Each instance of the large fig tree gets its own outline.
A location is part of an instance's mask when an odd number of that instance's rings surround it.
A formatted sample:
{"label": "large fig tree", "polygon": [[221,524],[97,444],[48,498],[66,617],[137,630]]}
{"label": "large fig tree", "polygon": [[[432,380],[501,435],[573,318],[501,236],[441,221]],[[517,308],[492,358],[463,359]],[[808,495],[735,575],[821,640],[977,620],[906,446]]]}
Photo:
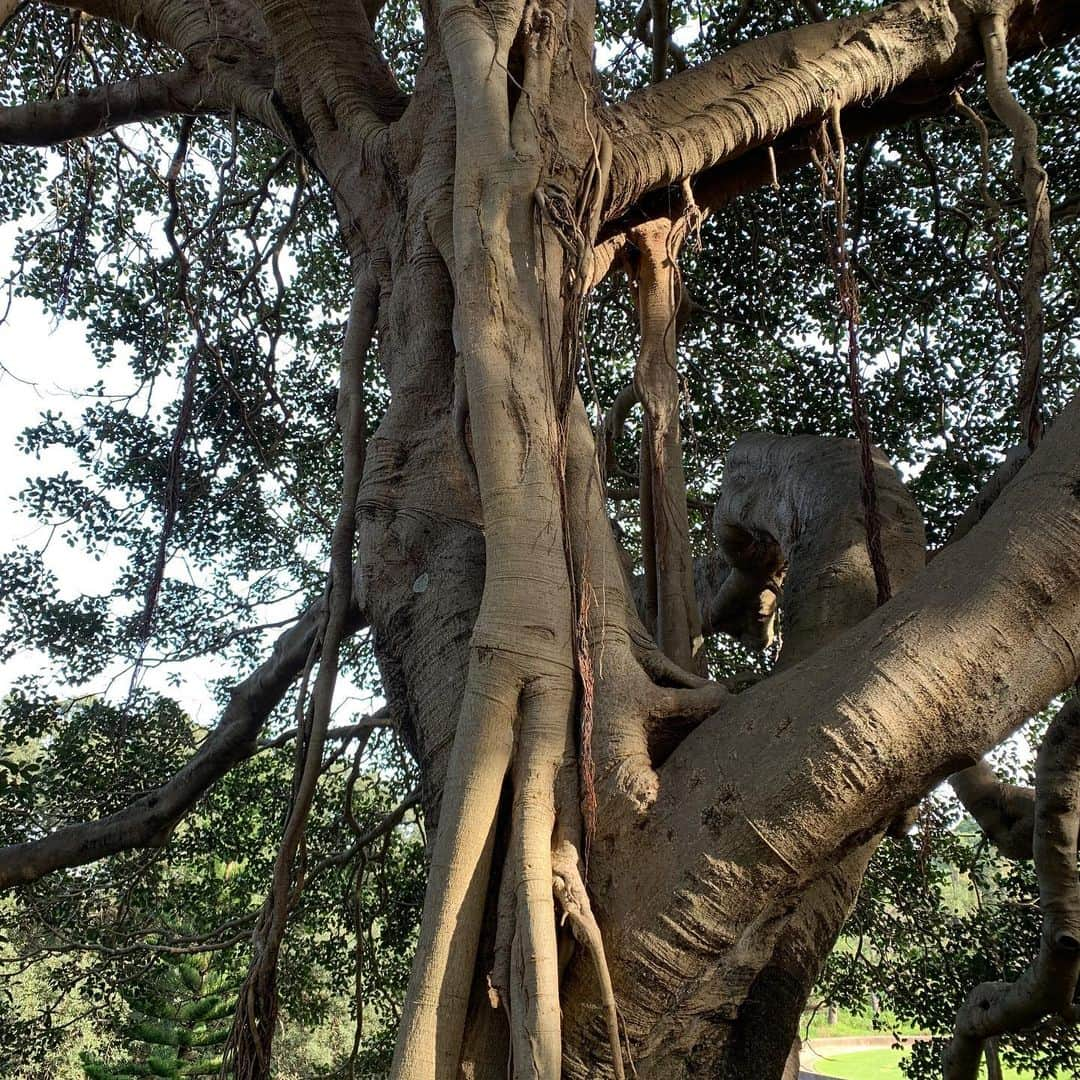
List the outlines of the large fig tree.
{"label": "large fig tree", "polygon": [[[1080,28],[1073,0],[907,0],[829,20],[818,5],[723,5],[733,49],[702,19],[654,0],[629,13],[583,0],[422,0],[418,9],[371,0],[94,0],[68,5],[0,2],[8,55],[0,144],[68,147],[60,187],[53,258],[22,252],[27,279],[52,267],[54,295],[132,355],[152,380],[155,355],[186,341],[167,438],[123,412],[70,446],[148,443],[113,479],[157,492],[155,529],[138,516],[100,528],[136,537],[129,587],[142,601],[116,640],[140,664],[179,645],[162,630],[179,593],[168,566],[179,549],[242,546],[303,578],[292,536],[267,510],[268,483],[328,545],[329,571],[315,601],[230,695],[218,725],[179,770],[112,813],[84,821],[30,822],[24,838],[0,851],[0,884],[21,887],[113,855],[163,845],[203,794],[254,751],[268,717],[299,680],[296,769],[283,830],[225,1060],[237,1077],[268,1076],[276,1026],[278,961],[291,913],[311,873],[303,835],[324,759],[337,671],[358,629],[370,627],[387,711],[418,761],[430,859],[419,943],[401,1016],[391,1075],[406,1079],[518,1076],[793,1076],[798,1018],[879,842],[946,776],[994,834],[1035,856],[1045,917],[1040,953],[1020,982],[979,987],[960,1009],[946,1075],[972,1077],[985,1039],[1049,1015],[1071,1019],[1079,958],[1077,707],[1068,704],[1050,729],[1033,791],[1001,788],[981,756],[1074,684],[1080,664],[1080,402],[1061,407],[1061,382],[1044,390],[1044,353],[1061,369],[1070,323],[1046,307],[1054,218],[1071,214],[1048,184],[1037,125],[1040,85],[1022,106],[1010,88],[1008,63],[1063,46]],[[859,249],[876,201],[902,213],[909,188],[865,190],[888,131],[949,112],[988,164],[1007,137],[1017,177],[1005,206],[984,175],[986,214],[1023,220],[1021,269],[1007,281],[990,245],[988,369],[1015,402],[1011,455],[931,562],[920,508],[873,440],[862,371],[889,363],[887,348],[859,325],[897,278]],[[688,401],[680,337],[698,334],[695,364],[710,362],[682,270],[732,201],[772,185],[804,165],[820,180],[821,234],[810,237],[829,273],[805,278],[839,328],[832,362],[784,375],[779,325],[769,382],[738,384],[739,356],[725,358],[732,400]],[[311,407],[326,388],[273,366],[282,326],[349,287],[351,298],[336,387],[342,461],[336,523],[319,514],[311,488],[328,484],[332,410]],[[95,284],[75,270],[82,251],[111,249],[93,229],[95,192],[119,190],[94,153],[95,139],[145,167],[143,182],[123,185],[132,237],[142,214],[165,211],[148,292],[128,287],[109,327],[94,292],[122,288],[123,258],[97,260]],[[686,412],[730,417],[711,554],[698,551],[700,499],[686,495]],[[767,427],[749,402],[819,395],[824,385],[851,408],[850,429],[735,437],[731,415]],[[634,311],[633,372],[610,394],[587,360]],[[926,319],[951,296],[912,284],[915,352],[986,326]],[[777,654],[770,672],[720,680],[710,657],[719,634]],[[729,259],[753,275],[773,257],[749,229],[728,230]],[[820,321],[785,330],[785,347],[821,356]],[[918,160],[944,217],[936,160],[916,126]],[[41,175],[50,158],[15,149],[12,176]],[[340,241],[322,248],[317,274],[299,249],[321,229]],[[94,607],[68,610],[87,637],[103,633]],[[229,253],[251,241],[253,270],[234,273]],[[284,171],[299,176],[291,205],[273,197]],[[986,87],[984,116],[957,93]],[[336,335],[309,326],[306,345],[325,347]],[[293,415],[324,425],[296,438]],[[34,211],[11,181],[8,205]],[[213,490],[218,510],[193,510]],[[711,310],[732,325],[747,313]],[[151,299],[161,320],[138,317]]]}

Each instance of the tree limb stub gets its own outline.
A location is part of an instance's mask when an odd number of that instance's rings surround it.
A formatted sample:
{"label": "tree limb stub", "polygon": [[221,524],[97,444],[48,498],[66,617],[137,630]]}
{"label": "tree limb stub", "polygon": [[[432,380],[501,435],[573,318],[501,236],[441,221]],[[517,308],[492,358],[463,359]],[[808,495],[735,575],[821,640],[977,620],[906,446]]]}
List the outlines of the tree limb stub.
{"label": "tree limb stub", "polygon": [[1074,1023],[1077,1013],[1072,1000],[1080,971],[1080,880],[1077,875],[1076,849],[1080,830],[1080,699],[1069,700],[1050,724],[1038,756],[1036,770],[1033,854],[1038,881],[1043,922],[1038,957],[1015,982],[988,982],[975,988],[958,1012],[953,1039],[943,1055],[944,1080],[975,1080],[986,1038],[1021,1029],[1050,1013]]}
{"label": "tree limb stub", "polygon": [[[770,642],[777,595],[783,585],[784,639],[779,661],[783,668],[802,660],[871,613],[876,605],[875,578],[865,545],[860,491],[862,471],[859,445],[855,440],[809,436],[780,437],[757,432],[740,437],[726,457],[723,485],[713,524],[728,563],[737,568],[714,595],[705,619],[706,626],[724,629],[762,647]],[[879,499],[883,549],[896,582],[910,582],[925,562],[925,536],[920,512],[886,458],[874,448],[872,459]]]}

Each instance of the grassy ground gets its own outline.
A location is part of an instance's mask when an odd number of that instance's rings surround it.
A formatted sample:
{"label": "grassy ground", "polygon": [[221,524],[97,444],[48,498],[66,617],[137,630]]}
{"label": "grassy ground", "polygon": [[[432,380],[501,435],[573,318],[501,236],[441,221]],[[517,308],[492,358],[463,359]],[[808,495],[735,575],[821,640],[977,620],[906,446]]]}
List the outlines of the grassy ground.
{"label": "grassy ground", "polygon": [[[816,1059],[813,1068],[823,1076],[834,1077],[840,1080],[904,1080],[899,1065],[904,1052],[886,1049],[859,1052],[827,1058]],[[1031,1080],[1031,1074],[1015,1071],[1004,1065],[1003,1070],[1005,1080]],[[980,1077],[985,1077],[985,1070],[980,1070]]]}
{"label": "grassy ground", "polygon": [[826,1038],[864,1035],[919,1034],[919,1030],[909,1025],[898,1023],[891,1014],[884,1012],[879,1015],[876,1028],[873,1019],[870,1015],[854,1014],[842,1009],[837,1011],[837,1022],[832,1025],[827,1024],[827,1009],[821,1008],[812,1014],[804,1014],[799,1033],[802,1038]]}

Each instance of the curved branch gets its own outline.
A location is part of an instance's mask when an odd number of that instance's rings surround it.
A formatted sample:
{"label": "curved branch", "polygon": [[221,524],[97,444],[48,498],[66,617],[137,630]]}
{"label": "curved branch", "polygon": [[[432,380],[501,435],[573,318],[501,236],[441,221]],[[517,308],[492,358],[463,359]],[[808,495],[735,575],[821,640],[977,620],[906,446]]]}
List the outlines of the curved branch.
{"label": "curved branch", "polygon": [[988,982],[975,987],[957,1014],[953,1040],[943,1056],[944,1080],[975,1080],[986,1038],[1021,1029],[1047,1015],[1057,1015],[1074,1022],[1076,1015],[1073,997],[1080,971],[1080,882],[1077,875],[1076,851],[1080,826],[1080,699],[1073,698],[1065,704],[1048,729],[1037,758],[1033,853],[1038,881],[1043,923],[1038,957],[1015,982]]}
{"label": "curved branch", "polygon": [[[146,109],[146,115],[131,115],[130,120],[151,119],[165,114],[236,110],[265,127],[291,145],[292,133],[280,114],[274,96],[276,63],[264,23],[250,0],[210,5],[198,0],[47,0],[53,6],[67,8],[121,25],[143,39],[179,52],[186,63],[178,72],[143,77],[152,81],[143,91],[161,107]],[[67,99],[66,109],[77,108],[85,98],[109,98],[107,102],[96,101],[96,107],[103,108],[102,122],[119,107],[113,95],[136,97],[142,78],[119,83]],[[128,120],[105,122],[99,127],[89,118],[90,130],[74,130],[53,141],[106,131]],[[162,88],[151,83],[161,79],[176,100],[162,99]],[[185,84],[182,72],[189,71],[190,86]],[[33,145],[44,145],[46,140],[30,140]],[[169,86],[175,80],[185,85]]]}
{"label": "curved branch", "polygon": [[[363,157],[374,157],[386,124],[399,118],[408,100],[376,43],[373,30],[364,5],[330,4],[308,0],[256,0],[274,55],[280,60],[277,85],[294,118],[310,131],[316,144],[332,143],[342,131],[361,149]],[[312,64],[312,56],[319,55],[320,63]]]}
{"label": "curved branch", "polygon": [[[888,97],[929,101],[982,58],[982,48],[974,16],[965,0],[903,0],[858,17],[808,25],[739,46],[718,58],[639,92],[602,114],[615,146],[604,218],[610,221],[649,190],[672,185],[773,141],[793,130],[818,123],[835,104],[841,107]],[[1069,0],[1014,1],[1010,6],[1008,53],[1014,58],[1080,31],[1080,14]]]}
{"label": "curved branch", "polygon": [[47,146],[78,138],[102,134],[125,124],[154,120],[169,115],[191,115],[222,110],[226,103],[213,92],[210,80],[189,65],[170,72],[145,76],[103,86],[92,91],[51,100],[35,101],[0,109],[0,145]]}
{"label": "curved branch", "polygon": [[[95,821],[66,826],[41,838],[0,848],[0,888],[30,883],[56,870],[83,865],[114,854],[138,848],[164,846],[176,825],[215,782],[257,750],[258,731],[302,669],[323,617],[324,601],[312,605],[294,626],[278,638],[271,657],[235,688],[221,720],[192,757],[169,781],[121,810]],[[351,625],[352,632],[361,627],[361,620],[354,610]]]}

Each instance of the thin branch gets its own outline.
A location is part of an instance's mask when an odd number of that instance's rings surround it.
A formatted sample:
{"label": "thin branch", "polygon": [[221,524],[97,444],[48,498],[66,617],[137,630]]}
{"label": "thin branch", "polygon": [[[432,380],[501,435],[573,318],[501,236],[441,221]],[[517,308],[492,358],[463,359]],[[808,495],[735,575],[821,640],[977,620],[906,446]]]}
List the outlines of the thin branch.
{"label": "thin branch", "polygon": [[[373,729],[395,726],[395,721],[388,707],[384,707],[360,721],[350,725],[328,729],[325,736],[327,741],[347,741]],[[258,744],[258,751],[281,747],[298,736],[299,728],[293,727],[268,740],[261,740]]]}
{"label": "thin branch", "polygon": [[[91,863],[107,856],[134,849],[163,846],[177,824],[215,782],[257,750],[256,737],[264,722],[302,669],[324,612],[322,602],[310,606],[295,626],[278,638],[271,657],[234,689],[222,719],[191,758],[171,779],[121,810],[95,821],[65,826],[41,838],[0,848],[0,888],[29,883],[57,870]],[[350,627],[354,632],[363,622],[353,610]]]}
{"label": "thin branch", "polygon": [[400,825],[409,811],[421,804],[420,788],[416,788],[409,792],[398,806],[365,831],[359,834],[354,842],[349,847],[327,856],[310,868],[310,876],[317,878],[327,869],[349,863],[364,849],[379,839],[387,835]]}

